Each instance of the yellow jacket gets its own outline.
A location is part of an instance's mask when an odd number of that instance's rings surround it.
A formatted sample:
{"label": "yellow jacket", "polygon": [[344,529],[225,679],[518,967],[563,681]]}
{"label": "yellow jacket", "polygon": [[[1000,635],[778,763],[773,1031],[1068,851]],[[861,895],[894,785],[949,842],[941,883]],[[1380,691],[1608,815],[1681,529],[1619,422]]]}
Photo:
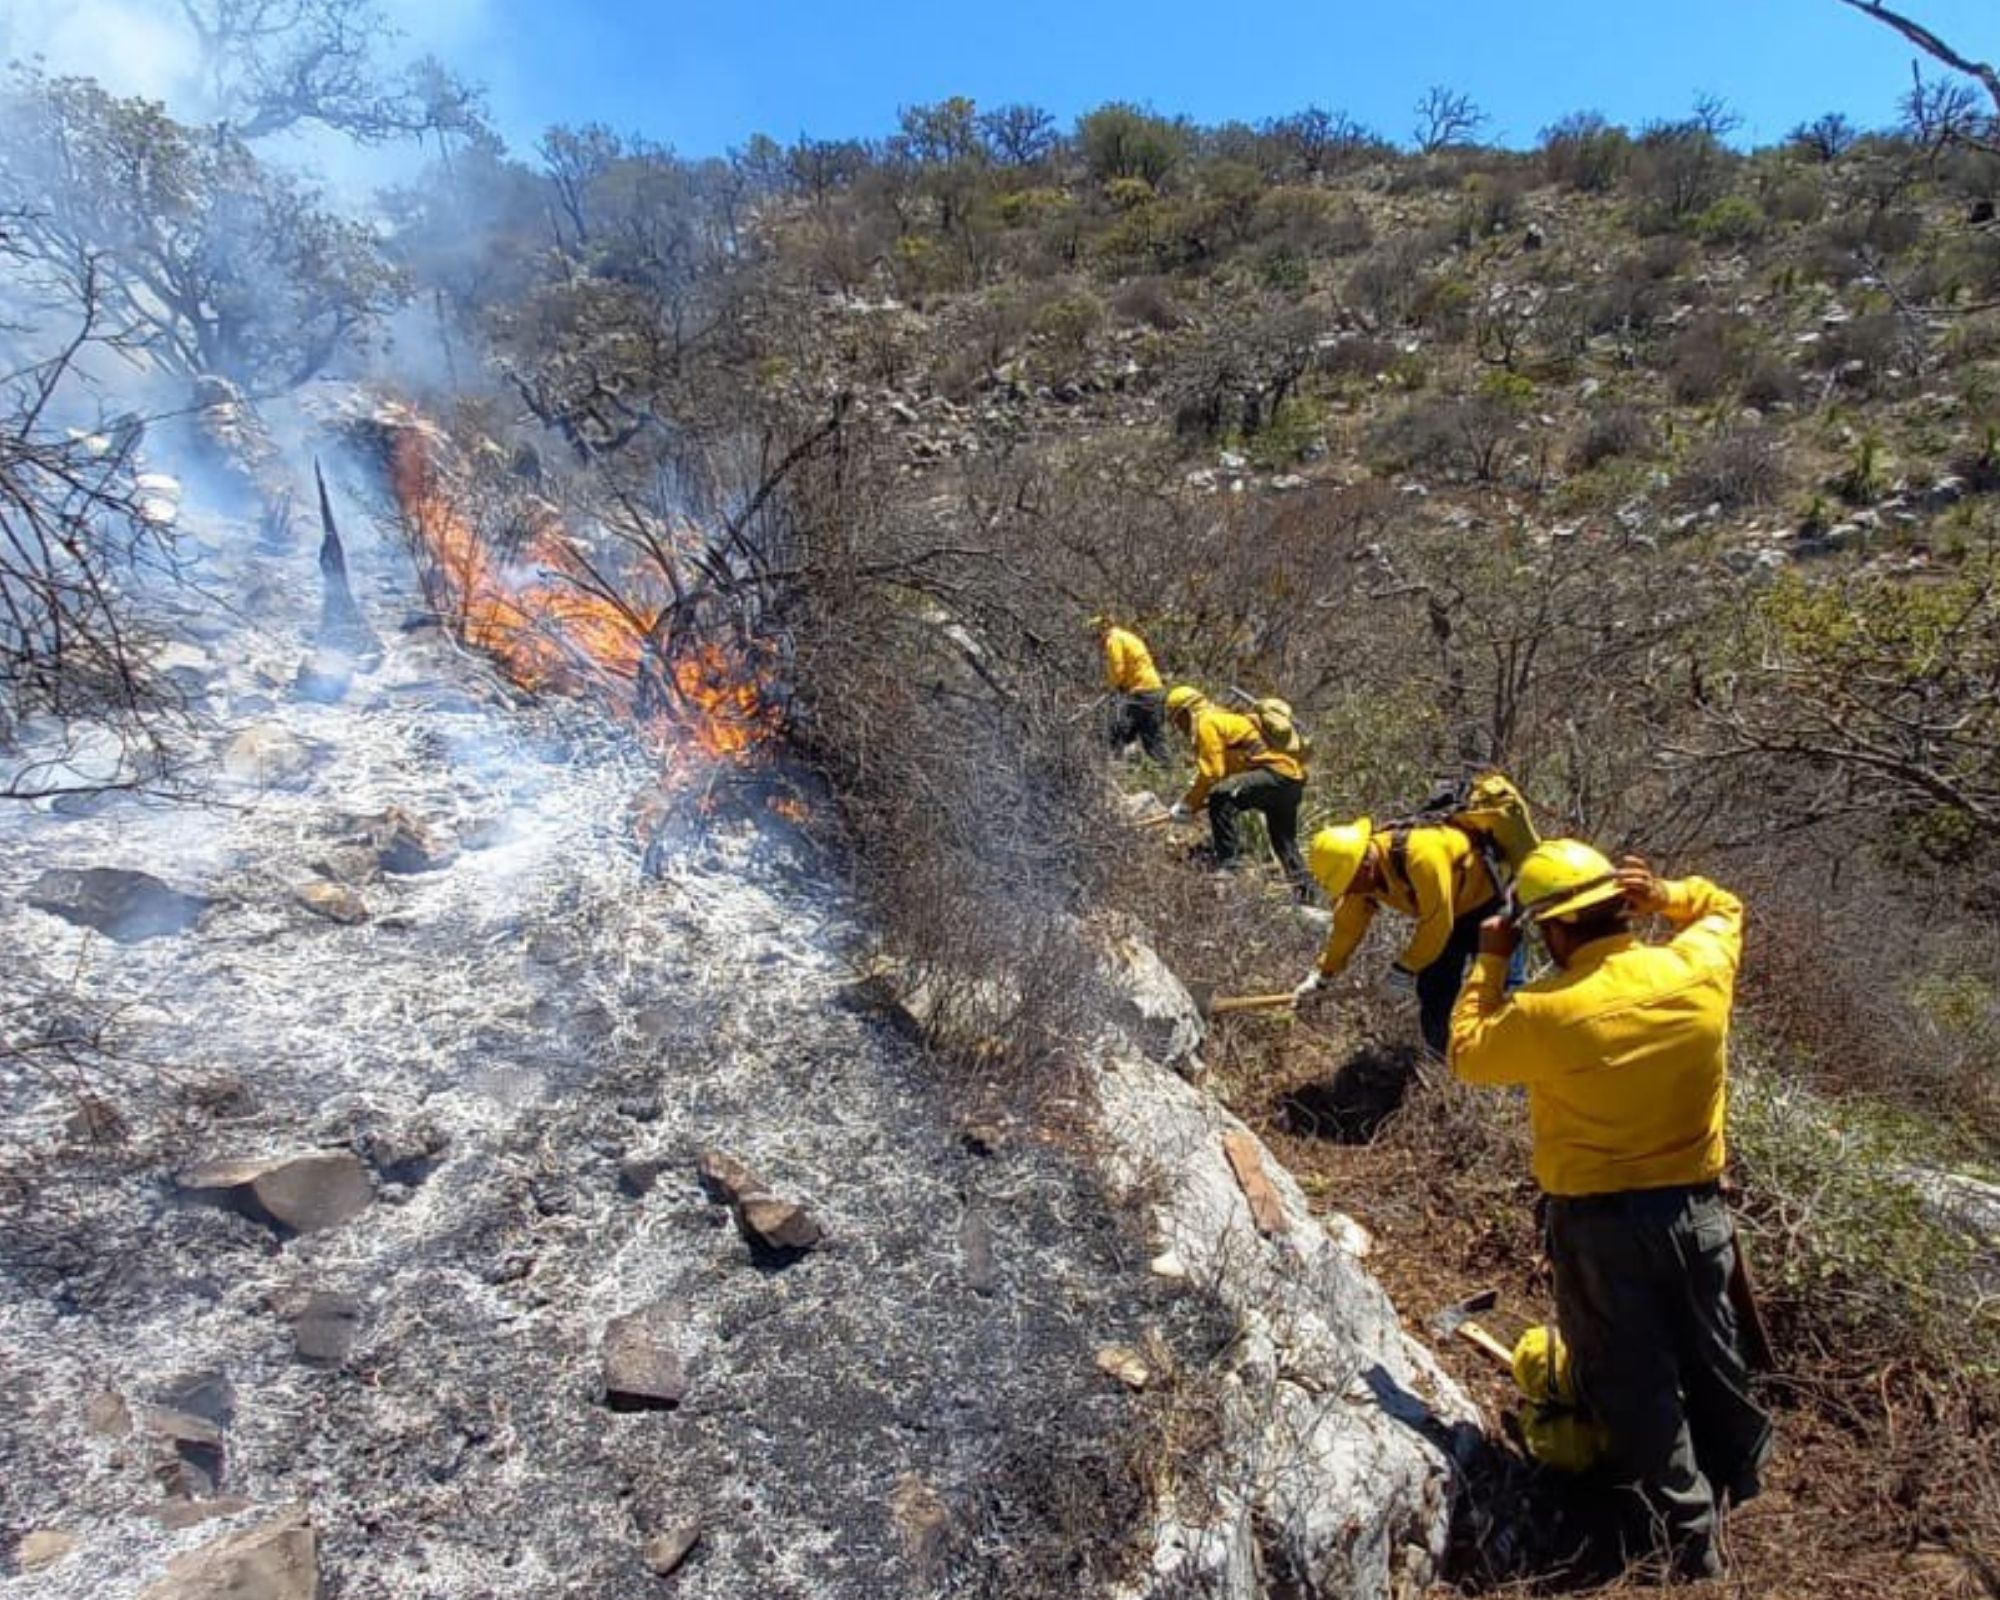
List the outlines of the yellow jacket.
{"label": "yellow jacket", "polygon": [[1420,825],[1407,829],[1399,874],[1392,859],[1392,834],[1379,832],[1369,840],[1368,852],[1378,865],[1381,887],[1370,894],[1349,893],[1341,897],[1318,965],[1328,977],[1343,971],[1370,925],[1379,906],[1386,906],[1416,922],[1396,965],[1414,974],[1429,966],[1443,953],[1456,919],[1491,902],[1498,892],[1477,847],[1462,829],[1442,825]]}
{"label": "yellow jacket", "polygon": [[1115,692],[1132,694],[1156,691],[1162,688],[1162,681],[1146,644],[1137,634],[1126,629],[1112,627],[1102,637],[1107,686]]}
{"label": "yellow jacket", "polygon": [[1202,809],[1213,786],[1222,779],[1256,767],[1269,769],[1300,783],[1304,780],[1303,768],[1295,756],[1268,748],[1255,722],[1247,716],[1204,703],[1192,712],[1190,733],[1198,771],[1182,802],[1190,811]]}
{"label": "yellow jacket", "polygon": [[1663,913],[1679,930],[1667,944],[1649,945],[1626,933],[1584,945],[1571,964],[1505,997],[1505,958],[1481,955],[1452,1017],[1450,1062],[1459,1077],[1476,1084],[1526,1084],[1534,1141],[1533,1172],[1543,1191],[1566,1197],[1710,1182],[1724,1169],[1726,1038],[1742,939],[1743,906],[1736,897],[1704,879],[1692,877],[1663,885],[1668,900]]}

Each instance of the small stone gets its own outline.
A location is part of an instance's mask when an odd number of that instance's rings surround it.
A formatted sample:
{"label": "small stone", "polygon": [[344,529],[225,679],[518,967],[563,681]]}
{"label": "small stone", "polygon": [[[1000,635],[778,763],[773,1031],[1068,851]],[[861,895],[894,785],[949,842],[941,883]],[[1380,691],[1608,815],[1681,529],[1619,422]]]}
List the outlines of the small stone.
{"label": "small stone", "polygon": [[738,1158],[720,1150],[706,1149],[699,1153],[697,1168],[698,1181],[710,1198],[718,1203],[734,1205],[752,1195],[763,1193],[767,1187],[748,1165]]}
{"label": "small stone", "polygon": [[1132,1347],[1115,1345],[1100,1348],[1096,1356],[1096,1364],[1099,1370],[1135,1391],[1144,1390],[1152,1379],[1152,1372],[1143,1354]]}
{"label": "small stone", "polygon": [[1148,1265],[1150,1273],[1165,1280],[1176,1282],[1185,1281],[1189,1274],[1187,1265],[1181,1256],[1171,1248],[1152,1258]]}
{"label": "small stone", "polygon": [[310,1293],[292,1319],[295,1354],[305,1364],[326,1367],[338,1367],[347,1359],[358,1337],[362,1306],[357,1298],[345,1294],[326,1292]]}
{"label": "small stone", "polygon": [[295,898],[300,905],[321,918],[341,925],[356,925],[366,922],[370,915],[367,904],[354,889],[343,883],[316,881],[301,885],[295,892]]}
{"label": "small stone", "polygon": [[687,1394],[689,1383],[687,1369],[676,1346],[681,1331],[682,1315],[671,1302],[659,1301],[611,1321],[604,1330],[601,1353],[606,1403],[614,1410],[668,1409],[678,1404]]}
{"label": "small stone", "polygon": [[166,1577],[144,1590],[139,1600],[319,1600],[322,1593],[314,1531],[302,1507],[260,1527],[222,1538],[169,1562]]}
{"label": "small stone", "polygon": [[61,1561],[77,1548],[79,1541],[75,1535],[62,1530],[44,1529],[30,1532],[21,1539],[16,1549],[16,1560],[23,1571],[35,1571]]}
{"label": "small stone", "polygon": [[689,1519],[651,1537],[646,1543],[644,1552],[647,1563],[653,1572],[662,1577],[671,1576],[684,1562],[700,1539],[702,1529],[699,1520]]}
{"label": "small stone", "polygon": [[998,1275],[993,1228],[987,1217],[979,1210],[968,1210],[960,1221],[959,1239],[967,1286],[977,1295],[991,1296],[998,1288]]}
{"label": "small stone", "polygon": [[109,1438],[124,1437],[131,1432],[133,1424],[131,1410],[121,1395],[111,1391],[105,1391],[91,1396],[84,1404],[84,1424],[87,1431],[94,1436]]}
{"label": "small stone", "polygon": [[365,1165],[350,1151],[325,1151],[288,1158],[237,1160],[204,1164],[181,1174],[177,1181],[185,1191],[220,1195],[258,1219],[301,1234],[338,1227],[365,1210],[373,1198],[373,1188]]}
{"label": "small stone", "polygon": [[755,1254],[776,1260],[791,1259],[808,1251],[821,1242],[823,1235],[820,1225],[805,1207],[796,1202],[767,1195],[750,1195],[737,1206],[735,1214],[739,1229]]}
{"label": "small stone", "polygon": [[633,1198],[642,1198],[651,1191],[668,1164],[664,1158],[628,1156],[619,1163],[619,1185],[622,1192]]}

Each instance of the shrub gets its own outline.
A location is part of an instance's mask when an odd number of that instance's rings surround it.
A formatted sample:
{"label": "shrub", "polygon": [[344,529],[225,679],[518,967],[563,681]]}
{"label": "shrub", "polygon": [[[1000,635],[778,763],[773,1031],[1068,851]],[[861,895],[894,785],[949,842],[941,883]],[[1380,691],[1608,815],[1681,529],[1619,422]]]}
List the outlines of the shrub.
{"label": "shrub", "polygon": [[1629,182],[1639,207],[1639,222],[1655,230],[1673,229],[1696,217],[1724,196],[1734,159],[1712,131],[1695,121],[1653,125],[1642,133],[1632,158]]}
{"label": "shrub", "polygon": [[1682,404],[1705,404],[1715,399],[1744,375],[1754,351],[1755,332],[1747,318],[1732,314],[1708,313],[1695,317],[1670,341],[1665,354],[1664,371],[1673,400]]}
{"label": "shrub", "polygon": [[1631,163],[1631,141],[1624,129],[1610,125],[1602,115],[1592,112],[1570,114],[1541,133],[1543,167],[1550,181],[1584,193],[1604,193],[1614,188]]}
{"label": "shrub", "polygon": [[1470,396],[1444,397],[1414,402],[1375,429],[1371,442],[1377,455],[1390,470],[1433,470],[1471,481],[1492,482],[1500,477],[1532,386],[1516,374],[1492,374],[1502,384],[1484,383],[1480,392]]}
{"label": "shrub", "polygon": [[1128,280],[1119,286],[1111,300],[1111,311],[1124,322],[1165,331],[1176,330],[1186,325],[1189,319],[1175,297],[1169,280],[1158,276],[1143,276]]}
{"label": "shrub", "polygon": [[1695,232],[1703,241],[1712,245],[1741,246],[1755,242],[1763,236],[1767,225],[1766,217],[1755,201],[1744,195],[1732,194],[1717,200],[1698,216],[1694,223]]}
{"label": "shrub", "polygon": [[1672,296],[1667,285],[1685,262],[1688,247],[1679,239],[1665,236],[1620,259],[1601,279],[1585,302],[1583,318],[1585,328],[1592,334],[1614,333],[1631,334],[1645,333],[1668,312]]}
{"label": "shrub", "polygon": [[1320,372],[1335,376],[1373,380],[1378,374],[1392,373],[1401,359],[1401,351],[1388,341],[1365,336],[1343,337],[1316,352],[1315,365]]}
{"label": "shrub", "polygon": [[1654,447],[1655,431],[1651,419],[1638,407],[1626,404],[1609,407],[1594,413],[1570,446],[1569,464],[1577,470],[1588,470],[1609,459],[1648,453]]}
{"label": "shrub", "polygon": [[1861,389],[1875,389],[1885,378],[1888,371],[1902,358],[1904,337],[1901,320],[1895,313],[1884,311],[1859,315],[1828,330],[1813,352],[1818,365],[1839,373],[1844,384]]}
{"label": "shrub", "polygon": [[1103,184],[1118,179],[1138,179],[1155,188],[1186,158],[1190,133],[1184,125],[1155,115],[1125,102],[1111,102],[1079,118],[1076,133],[1077,148],[1092,176]]}
{"label": "shrub", "polygon": [[1777,432],[1760,426],[1727,431],[1697,449],[1674,481],[1675,495],[1682,503],[1693,506],[1720,505],[1725,511],[1772,503],[1783,493],[1787,479],[1783,442]]}
{"label": "shrub", "polygon": [[1773,351],[1764,348],[1751,355],[1740,379],[1739,392],[1746,404],[1762,408],[1798,402],[1801,390],[1800,379],[1789,363]]}
{"label": "shrub", "polygon": [[1086,290],[1074,289],[1051,298],[1034,313],[1031,327],[1057,354],[1076,355],[1082,352],[1090,336],[1101,326],[1104,319],[1104,308],[1097,298]]}

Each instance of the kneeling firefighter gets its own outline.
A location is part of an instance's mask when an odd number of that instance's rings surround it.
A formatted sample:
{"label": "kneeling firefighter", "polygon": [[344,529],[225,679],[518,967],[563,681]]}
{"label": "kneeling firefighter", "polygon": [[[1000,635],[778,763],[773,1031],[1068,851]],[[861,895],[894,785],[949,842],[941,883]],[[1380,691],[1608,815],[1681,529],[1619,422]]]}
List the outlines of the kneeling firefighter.
{"label": "kneeling firefighter", "polygon": [[1263,815],[1273,850],[1296,896],[1303,901],[1311,895],[1310,880],[1297,843],[1298,814],[1304,791],[1303,741],[1290,729],[1283,748],[1258,719],[1216,706],[1192,685],[1177,685],[1167,692],[1166,706],[1170,722],[1193,746],[1197,771],[1190,787],[1170,813],[1175,820],[1187,820],[1205,807],[1209,815],[1214,860],[1219,867],[1230,868],[1242,857],[1241,813],[1253,810]]}

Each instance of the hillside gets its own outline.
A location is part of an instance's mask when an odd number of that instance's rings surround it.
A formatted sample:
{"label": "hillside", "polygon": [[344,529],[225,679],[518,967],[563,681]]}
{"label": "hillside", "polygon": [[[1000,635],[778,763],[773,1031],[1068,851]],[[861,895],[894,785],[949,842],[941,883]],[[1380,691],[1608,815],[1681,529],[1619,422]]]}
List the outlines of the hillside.
{"label": "hillside", "polygon": [[[1770,1490],[1732,1519],[1727,1595],[2000,1595],[2000,159],[1964,97],[1865,135],[1835,116],[1748,152],[1719,103],[1636,131],[1569,116],[1529,150],[1485,149],[1449,96],[1414,153],[1324,111],[1210,128],[1111,103],[1062,130],[1032,106],[913,105],[886,140],[762,139],[707,161],[585,124],[511,154],[466,97],[371,103],[436,143],[439,161],[353,218],[239,130],[26,68],[9,77],[0,178],[11,365],[0,558],[1,917],[25,975],[0,1019],[7,1321],[32,1355],[3,1444],[30,1489],[9,1517],[7,1593],[34,1592],[24,1535],[80,1595],[195,1551],[198,1519],[308,1500],[335,1596],[426,1567],[425,1592],[733,1593],[1198,1596],[1535,1592],[1624,1583],[1580,1545],[1589,1492],[1530,1466],[1505,1435],[1506,1387],[1426,1324],[1451,1301],[1493,1285],[1503,1334],[1552,1316],[1520,1100],[1415,1072],[1410,1012],[1374,990],[1386,932],[1317,1009],[1199,1022],[1183,987],[1289,990],[1321,938],[1269,871],[1217,876],[1151,814],[1183,777],[1103,748],[1091,613],[1135,622],[1173,680],[1287,696],[1314,740],[1305,824],[1407,813],[1439,774],[1498,764],[1518,780],[1542,826],[1727,883],[1751,905],[1732,1050],[1731,1185],[1778,1350]],[[309,1147],[355,1177],[367,1206],[303,1242],[258,1212],[262,1162]],[[90,868],[158,868],[186,916],[136,951],[91,941]],[[744,1199],[812,1203],[818,1222],[762,1253]],[[784,1193],[716,1184],[729,1149],[745,1150]],[[131,1452],[100,1429],[105,1396],[138,1402]],[[638,1420],[607,1352],[641,1344]]]}

